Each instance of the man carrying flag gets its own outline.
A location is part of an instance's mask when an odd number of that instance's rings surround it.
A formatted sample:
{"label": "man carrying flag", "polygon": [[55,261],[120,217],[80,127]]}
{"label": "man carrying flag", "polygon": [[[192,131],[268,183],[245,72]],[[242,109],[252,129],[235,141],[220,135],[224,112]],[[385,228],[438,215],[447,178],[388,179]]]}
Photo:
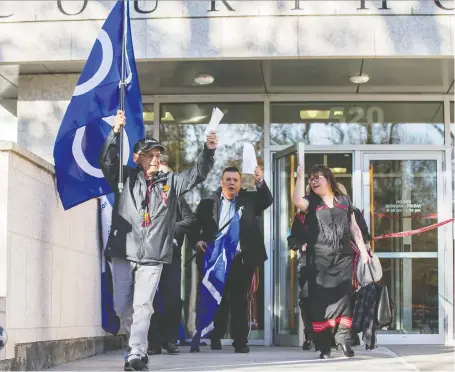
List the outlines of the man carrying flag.
{"label": "man carrying flag", "polygon": [[236,167],[228,167],[222,173],[221,187],[210,197],[202,200],[197,209],[196,214],[202,228],[200,240],[197,244],[198,254],[198,265],[201,279],[196,318],[196,333],[193,338],[191,351],[199,351],[199,339],[210,335],[212,349],[217,350],[221,349],[221,340],[226,332],[228,315],[231,314],[231,335],[234,340],[234,348],[236,353],[248,353],[248,295],[254,272],[267,258],[263,239],[256,218],[273,203],[273,197],[263,178],[262,170],[259,166],[254,170],[257,192],[249,192],[241,188],[241,173]]}
{"label": "man carrying flag", "polygon": [[180,173],[165,173],[159,170],[161,157],[164,147],[153,138],[139,140],[135,145],[133,158],[138,168],[124,167],[124,190],[119,194],[117,186],[119,182],[119,163],[117,138],[126,120],[124,113],[119,111],[116,118],[116,122],[104,145],[100,158],[100,165],[106,179],[116,194],[112,217],[112,225],[105,254],[112,259],[112,266],[114,286],[114,307],[129,337],[129,351],[124,370],[147,370],[147,337],[153,308],[152,303],[160,280],[163,264],[170,264],[172,259],[176,217],[177,199],[197,185],[205,180],[214,162],[214,154],[218,141],[215,131],[210,133],[195,165],[187,171]]}

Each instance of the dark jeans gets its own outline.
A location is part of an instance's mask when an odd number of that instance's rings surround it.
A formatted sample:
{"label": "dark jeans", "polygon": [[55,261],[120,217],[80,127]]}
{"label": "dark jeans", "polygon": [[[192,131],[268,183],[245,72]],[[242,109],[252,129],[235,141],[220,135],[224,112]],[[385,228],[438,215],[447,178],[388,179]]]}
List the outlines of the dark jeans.
{"label": "dark jeans", "polygon": [[179,329],[181,318],[182,306],[182,302],[180,294],[181,276],[181,259],[180,252],[174,256],[171,264],[163,265],[163,269],[160,280],[159,289],[153,303],[154,312],[151,318],[148,336],[149,346],[157,346],[163,343],[174,342],[179,339]]}
{"label": "dark jeans", "polygon": [[234,259],[231,265],[221,303],[214,317],[214,329],[211,334],[211,339],[222,339],[226,333],[228,318],[230,312],[230,334],[234,341],[236,347],[242,347],[248,343],[249,324],[248,301],[248,295],[251,285],[254,269],[243,264],[239,254]]}

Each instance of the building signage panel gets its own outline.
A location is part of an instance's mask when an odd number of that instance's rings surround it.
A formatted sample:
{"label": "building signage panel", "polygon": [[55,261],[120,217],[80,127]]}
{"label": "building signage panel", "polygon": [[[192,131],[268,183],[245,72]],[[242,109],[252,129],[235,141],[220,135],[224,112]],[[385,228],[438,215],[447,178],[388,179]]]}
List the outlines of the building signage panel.
{"label": "building signage panel", "polygon": [[[455,8],[452,0],[316,0],[189,0],[130,0],[132,4],[131,11],[132,18],[139,18],[170,17],[174,18],[203,17],[265,16],[296,15],[375,15],[398,14],[414,15],[431,14],[451,14]],[[0,22],[36,21],[102,19],[106,17],[113,4],[113,0],[77,0],[9,1],[0,1]]]}

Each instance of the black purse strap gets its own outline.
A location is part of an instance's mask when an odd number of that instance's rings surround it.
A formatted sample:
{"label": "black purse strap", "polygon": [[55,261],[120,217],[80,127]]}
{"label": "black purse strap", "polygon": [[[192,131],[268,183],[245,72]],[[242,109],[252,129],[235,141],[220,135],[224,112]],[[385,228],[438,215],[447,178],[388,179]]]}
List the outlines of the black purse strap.
{"label": "black purse strap", "polygon": [[369,271],[371,275],[371,277],[373,281],[373,283],[376,283],[375,279],[374,281],[374,276],[372,271],[370,263],[367,263],[369,270]]}

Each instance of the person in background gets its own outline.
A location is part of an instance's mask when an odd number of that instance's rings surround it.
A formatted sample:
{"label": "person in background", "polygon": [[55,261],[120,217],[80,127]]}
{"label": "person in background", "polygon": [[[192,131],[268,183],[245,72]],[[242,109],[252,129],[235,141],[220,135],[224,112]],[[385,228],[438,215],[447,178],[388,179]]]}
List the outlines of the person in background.
{"label": "person in background", "polygon": [[[153,306],[155,310],[151,318],[148,335],[148,355],[154,355],[161,354],[162,348],[167,350],[168,354],[180,354],[177,344],[179,327],[181,319],[182,303],[180,291],[181,279],[181,248],[183,244],[185,234],[189,234],[198,229],[198,224],[196,216],[191,210],[184,198],[184,196],[177,199],[177,213],[175,229],[175,238],[173,242],[173,254],[171,264],[164,266],[161,275],[158,292],[154,300]],[[160,167],[160,171],[166,174],[173,171],[168,166],[169,158],[166,154],[162,156]]]}
{"label": "person in background", "polygon": [[[158,141],[152,138],[143,138],[134,145],[133,158],[138,168],[123,167],[123,179],[119,180],[118,136],[126,121],[125,112],[118,110],[113,129],[107,138],[101,152],[99,163],[105,178],[115,193],[115,203],[113,208],[111,228],[105,252],[106,257],[111,260],[114,292],[114,307],[128,338],[128,353],[123,370],[147,370],[147,339],[150,321],[153,310],[153,302],[164,264],[170,264],[172,260],[177,204],[178,198],[205,180],[214,163],[214,155],[218,140],[215,132],[210,133],[195,165],[185,172],[179,173],[162,173],[159,169],[163,147]],[[125,186],[121,192],[118,186],[120,180]]]}
{"label": "person in background", "polygon": [[299,165],[296,185],[293,196],[295,206],[305,214],[308,222],[307,267],[309,278],[309,297],[315,345],[320,352],[320,359],[326,359],[330,357],[333,337],[338,348],[348,357],[354,357],[354,352],[351,347],[352,343],[352,305],[353,275],[352,270],[354,251],[351,245],[352,238],[360,250],[361,258],[364,263],[370,262],[370,258],[364,244],[362,234],[354,216],[350,199],[340,191],[330,169],[323,165],[314,166],[308,174],[310,189],[310,194],[305,196],[304,173],[304,165]]}
{"label": "person in background", "polygon": [[232,262],[221,302],[214,319],[214,328],[210,335],[211,343],[211,349],[218,350],[222,349],[221,340],[225,336],[229,312],[231,321],[231,335],[234,341],[233,345],[236,353],[249,353],[248,338],[249,329],[248,320],[248,295],[254,272],[267,258],[263,238],[256,218],[273,203],[273,197],[263,178],[263,173],[261,167],[256,167],[254,174],[257,192],[250,192],[241,188],[241,173],[236,167],[228,167],[222,172],[221,186],[213,195],[202,200],[198,206],[196,214],[201,227],[201,233],[200,238],[196,245],[198,253],[197,257],[200,276],[203,276],[202,269],[203,254],[208,243],[214,240],[217,231],[229,221],[240,207],[244,207],[240,221],[240,248]]}
{"label": "person in background", "polygon": [[308,289],[308,278],[306,266],[307,262],[306,250],[307,244],[307,233],[308,226],[305,222],[306,215],[300,211],[295,215],[291,228],[291,233],[288,237],[288,247],[298,253],[297,270],[298,274],[299,294],[299,306],[304,328],[303,331],[305,339],[302,346],[302,350],[310,350],[314,347],[312,322],[310,312],[311,311],[310,307]]}

